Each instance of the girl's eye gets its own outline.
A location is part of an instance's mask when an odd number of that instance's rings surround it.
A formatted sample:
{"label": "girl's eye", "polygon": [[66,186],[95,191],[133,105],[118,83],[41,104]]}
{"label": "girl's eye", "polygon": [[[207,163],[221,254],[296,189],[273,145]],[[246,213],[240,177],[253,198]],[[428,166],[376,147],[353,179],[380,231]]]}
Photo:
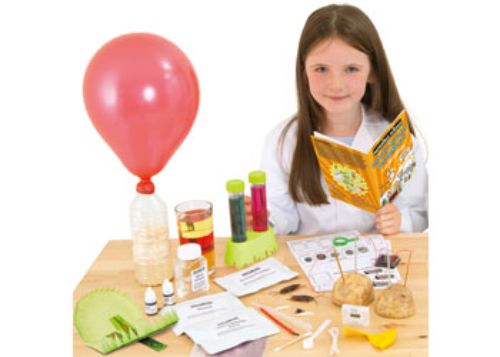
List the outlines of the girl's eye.
{"label": "girl's eye", "polygon": [[320,67],[315,68],[315,72],[321,73],[325,73],[327,70],[328,69],[324,66],[320,66]]}
{"label": "girl's eye", "polygon": [[346,68],[346,72],[349,73],[354,73],[359,71],[359,68],[358,68],[354,66],[350,66]]}

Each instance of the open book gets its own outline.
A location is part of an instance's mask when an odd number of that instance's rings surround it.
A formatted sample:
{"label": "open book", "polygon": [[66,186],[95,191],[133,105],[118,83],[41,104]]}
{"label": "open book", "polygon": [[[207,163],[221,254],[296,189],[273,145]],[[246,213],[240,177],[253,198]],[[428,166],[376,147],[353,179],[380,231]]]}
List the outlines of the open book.
{"label": "open book", "polygon": [[406,112],[402,111],[377,140],[368,152],[362,152],[323,134],[316,132],[311,137],[321,170],[327,183],[328,189],[332,197],[354,205],[367,211],[374,212],[393,199],[401,191],[403,186],[411,177],[415,168],[416,164],[408,118]]}

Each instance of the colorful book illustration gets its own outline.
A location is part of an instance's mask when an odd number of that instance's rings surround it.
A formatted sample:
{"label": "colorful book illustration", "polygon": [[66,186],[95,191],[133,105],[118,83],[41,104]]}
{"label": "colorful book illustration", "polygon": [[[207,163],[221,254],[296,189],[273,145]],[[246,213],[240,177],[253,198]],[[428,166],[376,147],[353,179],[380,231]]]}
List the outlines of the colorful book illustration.
{"label": "colorful book illustration", "polygon": [[144,314],[141,308],[128,296],[116,289],[97,289],[84,296],[77,302],[74,313],[74,324],[81,338],[86,345],[93,348],[103,354],[108,353],[138,340],[156,350],[158,342],[145,339],[149,336],[177,322],[178,316],[174,310],[152,319],[143,319]]}
{"label": "colorful book illustration", "polygon": [[416,164],[413,148],[413,142],[410,131],[409,122],[406,111],[402,111],[377,140],[368,152],[359,151],[320,133],[316,132],[311,137],[321,170],[326,181],[330,195],[334,198],[351,204],[367,211],[374,212],[394,199],[411,177],[414,171]]}

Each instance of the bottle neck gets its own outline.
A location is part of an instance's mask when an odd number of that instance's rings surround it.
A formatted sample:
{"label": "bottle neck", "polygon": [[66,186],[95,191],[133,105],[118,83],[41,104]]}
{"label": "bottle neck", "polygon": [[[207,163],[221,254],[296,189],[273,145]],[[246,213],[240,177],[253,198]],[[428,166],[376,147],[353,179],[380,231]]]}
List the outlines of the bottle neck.
{"label": "bottle neck", "polygon": [[153,183],[150,178],[141,178],[140,182],[138,183],[136,187],[136,191],[141,194],[154,194],[155,190],[155,187]]}

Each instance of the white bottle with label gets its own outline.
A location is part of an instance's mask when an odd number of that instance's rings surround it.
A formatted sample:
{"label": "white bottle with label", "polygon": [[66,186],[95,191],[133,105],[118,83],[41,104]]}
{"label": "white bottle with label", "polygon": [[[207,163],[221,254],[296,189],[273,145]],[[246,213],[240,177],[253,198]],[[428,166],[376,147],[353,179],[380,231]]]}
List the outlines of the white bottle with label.
{"label": "white bottle with label", "polygon": [[154,291],[151,287],[148,287],[145,293],[144,302],[145,313],[150,316],[155,315],[158,311],[156,295]]}
{"label": "white bottle with label", "polygon": [[167,279],[166,278],[162,286],[162,290],[164,305],[163,304],[164,307],[168,306],[172,306],[176,304],[175,303],[174,291],[172,283]]}
{"label": "white bottle with label", "polygon": [[176,293],[179,299],[186,300],[203,294],[209,290],[209,283],[206,259],[202,256],[201,247],[195,243],[188,243],[178,247],[177,252],[177,260],[175,268],[175,275]]}
{"label": "white bottle with label", "polygon": [[136,279],[141,285],[148,286],[152,286],[161,285],[165,279],[171,279],[173,275],[172,257],[170,253],[170,247],[168,221],[167,208],[165,204],[154,192],[154,184],[148,179],[143,179],[137,186],[137,195],[133,201],[130,208],[130,215],[133,243],[133,259],[135,266],[135,271]]}

